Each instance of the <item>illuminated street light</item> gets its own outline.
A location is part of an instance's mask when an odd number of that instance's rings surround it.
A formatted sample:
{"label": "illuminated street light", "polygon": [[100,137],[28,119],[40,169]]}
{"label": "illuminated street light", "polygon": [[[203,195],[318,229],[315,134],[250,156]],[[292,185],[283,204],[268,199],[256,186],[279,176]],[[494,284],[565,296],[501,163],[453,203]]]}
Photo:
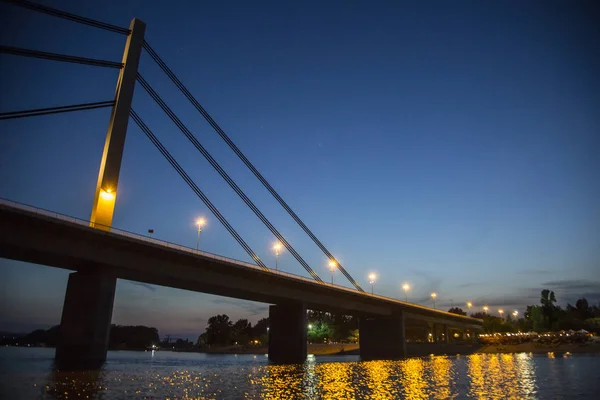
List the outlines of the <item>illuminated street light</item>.
{"label": "illuminated street light", "polygon": [[483,308],[484,313],[487,313],[489,309],[490,308],[486,305],[484,305]]}
{"label": "illuminated street light", "polygon": [[311,330],[313,326],[311,325],[313,324],[308,324],[308,329]]}
{"label": "illuminated street light", "polygon": [[472,306],[472,302],[468,301],[466,304],[469,310]]}
{"label": "illuminated street light", "polygon": [[330,261],[329,264],[329,266],[331,274],[331,282],[332,286],[334,282],[333,280],[334,272],[337,266],[336,262],[334,261]]}
{"label": "illuminated street light", "polygon": [[431,293],[431,296],[433,300],[433,306],[434,310],[436,308],[435,301],[437,297],[437,295],[434,291],[434,293]]}
{"label": "illuminated street light", "polygon": [[276,259],[276,271],[278,271],[278,258],[280,254],[282,246],[281,243],[277,242],[273,245],[273,250],[275,251]]}
{"label": "illuminated street light", "polygon": [[502,319],[504,311],[503,309],[499,309],[498,312],[500,315]]}
{"label": "illuminated street light", "polygon": [[199,218],[196,222],[198,228],[197,231],[198,234],[197,239],[197,245],[196,249],[197,251],[199,250],[199,246],[200,234],[202,230],[202,228],[206,223],[205,219],[203,218]]}
{"label": "illuminated street light", "polygon": [[110,201],[114,200],[115,199],[115,195],[113,191],[110,189],[101,189],[100,192],[100,196],[103,200]]}
{"label": "illuminated street light", "polygon": [[375,281],[377,277],[375,273],[370,273],[368,277],[369,278],[369,282],[371,285],[372,290],[372,294],[374,294],[373,288],[374,284]]}
{"label": "illuminated street light", "polygon": [[407,302],[408,300],[408,292],[410,289],[410,285],[408,283],[404,283],[402,287],[405,292],[405,297]]}
{"label": "illuminated street light", "polygon": [[516,309],[512,314],[515,318],[517,318],[519,313],[518,312]]}

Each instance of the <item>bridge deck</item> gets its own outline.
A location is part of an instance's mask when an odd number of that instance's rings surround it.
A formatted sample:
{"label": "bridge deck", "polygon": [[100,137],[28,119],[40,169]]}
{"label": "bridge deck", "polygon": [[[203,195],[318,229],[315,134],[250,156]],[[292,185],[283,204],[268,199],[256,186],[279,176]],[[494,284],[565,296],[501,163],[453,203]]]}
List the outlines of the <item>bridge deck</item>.
{"label": "bridge deck", "polygon": [[0,198],[0,257],[74,270],[101,269],[115,274],[120,278],[160,285],[274,304],[292,301],[305,301],[309,308],[358,314],[391,315],[402,309],[409,318],[428,322],[445,323],[453,326],[479,329],[483,325],[481,320],[449,313],[375,294],[365,293],[344,286],[318,282],[310,278],[274,270],[266,271],[257,265],[202,251],[111,227],[109,232],[89,227],[89,221],[6,200]]}

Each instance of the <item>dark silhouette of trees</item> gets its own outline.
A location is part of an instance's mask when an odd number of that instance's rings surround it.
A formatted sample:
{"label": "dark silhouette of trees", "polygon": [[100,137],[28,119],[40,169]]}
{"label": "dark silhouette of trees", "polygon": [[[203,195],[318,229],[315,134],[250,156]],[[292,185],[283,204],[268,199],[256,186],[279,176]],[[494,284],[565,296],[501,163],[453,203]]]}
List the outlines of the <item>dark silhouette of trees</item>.
{"label": "dark silhouette of trees", "polygon": [[231,341],[232,328],[233,324],[232,323],[227,315],[224,314],[211,317],[208,321],[208,325],[206,329],[206,343],[210,345],[229,345]]}
{"label": "dark silhouette of trees", "polygon": [[453,313],[458,315],[462,315],[466,316],[467,315],[461,308],[457,307],[453,307],[448,310],[449,313]]}
{"label": "dark silhouette of trees", "polygon": [[144,349],[152,345],[159,345],[159,336],[157,328],[142,326],[126,326],[112,325],[110,333],[109,344],[110,349],[111,348]]}
{"label": "dark silhouette of trees", "polygon": [[[159,336],[156,328],[143,326],[125,326],[111,325],[109,341],[109,348],[114,349],[126,349],[143,350],[150,346],[159,344]],[[31,345],[36,346],[40,345],[54,347],[58,345],[60,333],[60,326],[55,326],[47,330],[37,330],[3,344],[8,344]]]}
{"label": "dark silhouette of trees", "polygon": [[234,323],[231,330],[232,341],[236,342],[239,344],[247,344],[251,340],[252,334],[252,326],[250,322],[246,319],[240,319]]}

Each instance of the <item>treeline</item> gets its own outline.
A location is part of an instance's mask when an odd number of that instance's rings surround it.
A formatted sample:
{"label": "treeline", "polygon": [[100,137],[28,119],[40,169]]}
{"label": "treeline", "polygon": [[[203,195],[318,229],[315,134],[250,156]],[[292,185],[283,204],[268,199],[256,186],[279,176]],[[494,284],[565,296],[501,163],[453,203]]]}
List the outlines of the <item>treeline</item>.
{"label": "treeline", "polygon": [[[540,304],[527,306],[526,311],[523,317],[514,319],[508,309],[505,318],[481,312],[471,314],[472,317],[483,319],[485,333],[522,332],[546,332],[568,330],[578,331],[582,329],[592,332],[600,332],[600,304],[590,306],[586,298],[580,298],[574,305],[568,304],[564,309],[556,304],[557,300],[553,291],[545,289],[541,291]],[[449,312],[466,315],[461,308],[452,308]]]}
{"label": "treeline", "polygon": [[[159,336],[158,331],[155,327],[137,326],[127,326],[111,325],[109,341],[109,348],[114,349],[145,349],[150,346],[159,344]],[[13,338],[3,338],[0,345],[23,346],[41,346],[54,347],[58,346],[60,326],[55,326],[47,330],[36,330],[24,336]]]}
{"label": "treeline", "polygon": [[267,343],[267,338],[269,321],[267,317],[258,321],[254,326],[246,319],[239,319],[234,323],[227,315],[223,314],[209,318],[205,332],[200,335],[197,342],[197,347],[205,347],[237,345],[253,345]]}
{"label": "treeline", "polygon": [[[237,345],[241,346],[264,345],[268,343],[269,318],[264,318],[258,321],[254,326],[246,319],[240,319],[234,322],[226,314],[210,317],[205,332],[200,335],[197,342],[197,347],[213,347]],[[307,311],[307,340],[312,343],[344,342],[358,342],[358,319],[351,316],[315,311]]]}

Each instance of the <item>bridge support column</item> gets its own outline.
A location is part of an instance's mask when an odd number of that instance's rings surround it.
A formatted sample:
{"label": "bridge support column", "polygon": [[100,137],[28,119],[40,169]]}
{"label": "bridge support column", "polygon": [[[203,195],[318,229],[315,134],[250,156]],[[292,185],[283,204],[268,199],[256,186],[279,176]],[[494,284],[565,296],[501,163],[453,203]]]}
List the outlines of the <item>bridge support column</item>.
{"label": "bridge support column", "polygon": [[89,273],[75,272],[70,274],[65,297],[60,328],[60,335],[56,353],[56,362],[59,369],[73,370],[80,369],[97,369],[104,363],[107,354],[113,306],[117,278],[98,273]]}
{"label": "bridge support column", "polygon": [[291,364],[302,363],[306,360],[307,354],[307,316],[306,305],[302,303],[289,303],[291,304],[271,305],[269,308],[269,340],[268,357],[270,361],[283,364]]}
{"label": "bridge support column", "polygon": [[392,317],[361,317],[359,321],[359,337],[360,357],[364,360],[394,359],[406,357],[405,330],[405,321],[403,312],[400,312]]}
{"label": "bridge support column", "polygon": [[443,343],[449,343],[450,339],[450,337],[448,325],[444,324],[443,327],[443,332],[444,334],[443,339]]}

